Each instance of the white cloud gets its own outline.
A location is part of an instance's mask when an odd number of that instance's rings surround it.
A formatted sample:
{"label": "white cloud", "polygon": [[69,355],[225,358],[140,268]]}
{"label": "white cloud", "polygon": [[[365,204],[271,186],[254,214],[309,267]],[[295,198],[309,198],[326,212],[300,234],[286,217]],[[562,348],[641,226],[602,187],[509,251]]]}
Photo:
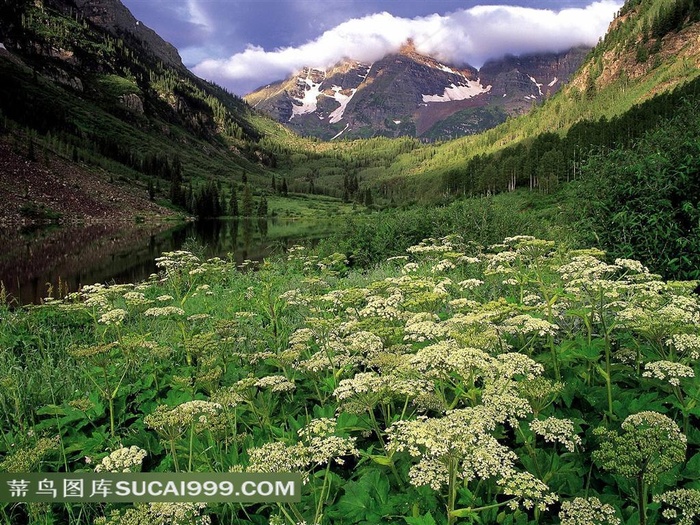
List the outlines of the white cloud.
{"label": "white cloud", "polygon": [[211,28],[213,24],[205,10],[204,10],[196,0],[187,0],[186,6],[187,6],[188,17],[190,22],[196,25],[200,25],[209,29]]}
{"label": "white cloud", "polygon": [[196,74],[217,82],[241,94],[268,82],[282,79],[304,66],[329,67],[345,57],[370,62],[397,50],[409,38],[413,39],[418,51],[455,65],[469,64],[479,68],[486,60],[509,54],[525,54],[534,52],[561,51],[577,45],[594,45],[604,33],[622,3],[616,0],[604,0],[595,2],[584,8],[571,8],[558,11],[510,6],[481,6],[460,10],[444,15],[433,15],[411,19],[398,17],[385,12],[349,20],[325,32],[321,36],[298,47],[288,47],[266,50],[258,46],[249,45],[245,50],[226,59],[204,59],[192,69]]}

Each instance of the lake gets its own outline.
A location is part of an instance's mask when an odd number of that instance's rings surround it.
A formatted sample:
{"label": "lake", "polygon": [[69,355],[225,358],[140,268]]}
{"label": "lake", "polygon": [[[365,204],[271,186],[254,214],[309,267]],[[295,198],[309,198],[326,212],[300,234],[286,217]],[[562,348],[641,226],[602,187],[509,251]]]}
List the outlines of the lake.
{"label": "lake", "polygon": [[87,284],[137,282],[147,279],[150,274],[157,272],[154,260],[164,252],[181,249],[186,242],[193,241],[203,246],[207,257],[219,256],[225,259],[230,253],[238,263],[246,259],[257,260],[282,251],[293,244],[314,245],[332,230],[332,222],[326,221],[273,218],[265,220],[251,219],[197,221],[177,224],[143,224],[103,223],[0,231],[0,279],[10,295],[22,304],[38,303],[48,295],[49,286],[53,287],[53,296],[57,297]]}

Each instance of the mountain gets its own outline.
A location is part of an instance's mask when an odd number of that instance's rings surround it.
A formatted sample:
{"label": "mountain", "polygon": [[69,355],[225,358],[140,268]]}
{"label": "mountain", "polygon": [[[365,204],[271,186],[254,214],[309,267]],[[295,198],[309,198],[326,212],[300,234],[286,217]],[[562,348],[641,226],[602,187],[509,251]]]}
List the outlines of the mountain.
{"label": "mountain", "polygon": [[451,66],[417,52],[410,40],[395,54],[391,54],[369,65],[348,59],[328,69],[305,68],[290,78],[261,88],[244,97],[247,102],[300,134],[325,139],[379,136],[413,136],[427,139],[448,138],[478,133],[505,121],[507,117],[525,113],[535,104],[558,91],[582,63],[589,49],[576,48],[563,52],[518,57],[510,56],[488,62],[480,70],[467,66],[459,67]]}
{"label": "mountain", "polygon": [[130,41],[135,45],[139,45],[150,52],[166,66],[184,70],[185,68],[175,47],[161,38],[157,33],[137,20],[126,7],[117,0],[73,0],[76,8],[87,20],[117,37]]}
{"label": "mountain", "polygon": [[[120,0],[15,0],[0,2],[0,139],[13,144],[12,151],[33,158],[33,178],[45,178],[46,164],[55,156],[55,166],[73,163],[84,175],[81,180],[95,177],[109,181],[119,191],[137,192],[145,199],[194,212],[196,202],[208,186],[216,189],[218,201],[225,198],[217,192],[227,190],[245,178],[256,188],[268,187],[279,141],[286,141],[290,132],[251,109],[242,99],[193,75],[183,65],[176,49],[132,16]],[[0,220],[14,221],[22,209],[31,209],[39,200],[47,206],[63,198],[11,192],[0,186],[0,197],[5,204]],[[59,215],[65,220],[93,215],[89,206],[82,210],[58,206],[45,210],[46,217]],[[111,194],[102,190],[94,197]],[[17,159],[4,159],[13,166]],[[0,148],[1,156],[8,148]]]}
{"label": "mountain", "polygon": [[[51,186],[64,191],[51,194],[30,184],[21,191],[9,191],[7,179],[0,181],[0,223],[43,217],[96,216],[91,210],[58,204],[69,187],[94,176],[102,182],[82,190],[98,199],[111,193],[95,189],[105,182],[116,192],[129,190],[150,202],[200,214],[212,209],[216,215],[235,190],[241,198],[246,182],[257,202],[272,190],[280,200],[281,181],[290,193],[319,193],[377,205],[421,199],[433,202],[456,194],[501,191],[520,186],[538,166],[540,153],[569,133],[571,150],[561,151],[570,173],[575,171],[589,145],[610,146],[621,132],[632,138],[640,127],[653,125],[653,119],[615,121],[640,104],[700,76],[699,24],[696,0],[628,0],[603,40],[582,61],[583,48],[548,56],[508,57],[485,64],[480,70],[453,67],[417,53],[409,41],[400,52],[368,65],[349,61],[328,70],[308,69],[290,82],[270,86],[247,99],[259,109],[269,105],[277,120],[267,117],[243,100],[187,71],[170,45],[132,18],[118,0],[0,0],[0,156],[14,154],[4,165],[15,166],[26,160],[21,177],[42,181],[48,169],[57,176],[72,170],[83,175],[77,178],[56,177]],[[278,120],[317,137],[375,137],[364,141],[320,141],[301,138]],[[489,131],[435,144],[422,142],[472,133],[489,126]],[[502,150],[514,147],[513,162],[504,164]],[[607,129],[596,131],[604,140],[589,131],[603,121]],[[465,174],[480,179],[467,184]],[[662,111],[674,111],[674,104],[667,104]],[[132,205],[119,208],[126,215]],[[575,69],[573,78],[559,90]]]}
{"label": "mountain", "polygon": [[[681,109],[683,98],[697,102],[695,87],[700,76],[700,3],[696,0],[628,0],[611,23],[605,37],[592,49],[565,87],[522,117],[509,119],[484,133],[462,137],[434,146],[406,147],[381,169],[359,169],[358,175],[397,202],[401,195],[414,195],[428,201],[443,200],[446,189],[460,195],[470,191],[491,193],[521,187],[520,180],[511,185],[514,173],[530,185],[530,173],[537,168],[541,156],[557,139],[566,138],[569,150],[560,152],[564,155],[563,170],[557,172],[565,180],[579,172],[583,153],[602,147],[610,148],[621,142],[629,142]],[[668,95],[656,104],[644,105],[662,95]],[[363,147],[357,146],[357,154],[364,155]]]}

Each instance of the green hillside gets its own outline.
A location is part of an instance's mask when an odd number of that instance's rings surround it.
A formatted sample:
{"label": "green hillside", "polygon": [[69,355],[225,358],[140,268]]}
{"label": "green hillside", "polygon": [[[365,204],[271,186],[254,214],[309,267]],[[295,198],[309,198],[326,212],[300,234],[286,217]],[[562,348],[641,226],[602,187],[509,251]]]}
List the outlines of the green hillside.
{"label": "green hillside", "polygon": [[41,151],[108,172],[112,179],[141,188],[154,198],[194,212],[197,199],[213,187],[218,200],[227,201],[234,185],[242,192],[244,178],[252,185],[254,195],[261,195],[269,187],[276,161],[273,144],[282,141],[290,145],[298,143],[288,131],[251,110],[241,99],[192,75],[182,66],[164,63],[153,43],[137,41],[127,33],[114,34],[95,24],[63,0],[40,2],[22,0],[15,3],[2,3],[0,38],[5,47],[0,52],[0,124],[5,135],[12,136],[22,152]]}
{"label": "green hillside", "polygon": [[[625,113],[660,94],[668,93],[700,76],[700,26],[698,22],[700,7],[696,2],[685,0],[650,0],[627,2],[605,37],[594,49],[585,63],[567,87],[527,115],[509,120],[505,123],[481,134],[438,144],[422,145],[416,141],[403,144],[403,151],[397,156],[395,147],[388,141],[377,139],[370,149],[364,141],[323,145],[319,147],[328,156],[352,157],[355,162],[347,165],[382,194],[399,199],[417,199],[434,202],[441,199],[444,192],[453,189],[444,179],[452,180],[470,172],[469,160],[478,156],[491,154],[520,143],[526,149],[551,133],[563,139],[576,123],[583,127],[601,125],[617,118],[624,119]],[[606,133],[613,143],[617,141],[616,134],[629,135],[629,131],[612,124]],[[566,180],[566,172],[573,172],[573,156],[561,176]],[[588,144],[577,137],[578,146],[587,150]],[[647,126],[654,126],[653,119],[645,122]],[[501,163],[495,169],[509,169]],[[481,190],[488,191],[494,188],[486,186]],[[671,102],[669,112],[675,111]],[[492,173],[485,178],[490,179],[496,174]]]}
{"label": "green hillside", "polygon": [[[569,87],[530,114],[472,138],[430,145],[412,139],[327,142],[303,140],[257,114],[236,97],[187,73],[163,41],[117,36],[73,11],[68,0],[0,2],[0,167],[0,200],[11,186],[26,185],[17,198],[28,206],[43,189],[41,175],[72,174],[62,181],[65,195],[76,193],[82,177],[100,179],[93,192],[131,188],[170,206],[203,214],[229,211],[233,189],[250,215],[266,194],[291,216],[310,209],[326,218],[343,207],[342,229],[313,249],[296,246],[260,264],[204,257],[201,247],[159,254],[157,276],[140,283],[89,285],[70,293],[51,288],[42,305],[20,306],[0,287],[0,470],[3,474],[0,523],[55,525],[301,525],[469,525],[689,525],[700,521],[700,198],[699,3],[686,0],[629,1]],[[302,476],[298,501],[234,501],[232,484],[218,485],[224,497],[195,502],[214,486],[188,483],[183,502],[85,501],[67,490],[50,501],[52,476],[99,475],[92,496],[112,494],[111,474],[130,473],[142,477],[127,498],[146,490],[142,473],[221,474],[296,473]],[[24,475],[33,473],[46,502],[24,502]],[[29,206],[25,211],[52,218],[52,210]],[[175,482],[159,491],[161,496],[178,492]],[[2,213],[18,202],[3,199]]]}

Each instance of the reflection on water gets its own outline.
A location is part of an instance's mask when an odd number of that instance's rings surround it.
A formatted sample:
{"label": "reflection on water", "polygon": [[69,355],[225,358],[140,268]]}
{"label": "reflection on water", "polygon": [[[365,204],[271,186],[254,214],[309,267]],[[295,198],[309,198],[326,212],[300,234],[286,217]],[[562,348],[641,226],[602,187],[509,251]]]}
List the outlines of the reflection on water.
{"label": "reflection on water", "polygon": [[9,293],[22,304],[37,303],[46,296],[49,284],[53,287],[55,297],[66,291],[75,291],[82,285],[99,282],[118,283],[142,281],[157,270],[154,260],[163,252],[180,249],[187,240],[194,240],[203,246],[207,257],[227,257],[230,253],[238,263],[246,259],[259,260],[296,243],[310,245],[331,231],[330,223],[281,219],[258,220],[252,219],[214,220],[190,222],[173,227],[166,224],[97,224],[64,226],[59,228],[6,231],[0,231],[0,278]]}

